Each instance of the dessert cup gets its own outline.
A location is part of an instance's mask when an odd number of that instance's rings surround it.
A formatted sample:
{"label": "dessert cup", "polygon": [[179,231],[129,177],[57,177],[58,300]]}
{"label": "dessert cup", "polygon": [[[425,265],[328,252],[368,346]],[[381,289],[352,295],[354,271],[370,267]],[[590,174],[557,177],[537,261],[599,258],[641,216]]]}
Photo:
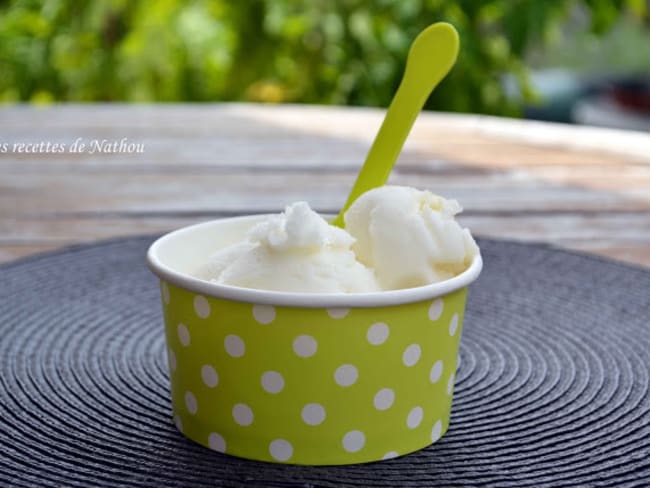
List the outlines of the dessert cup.
{"label": "dessert cup", "polygon": [[343,465],[387,459],[416,451],[437,441],[448,430],[456,366],[468,285],[479,276],[483,262],[478,254],[466,271],[450,280],[412,289],[356,294],[315,294],[276,292],[219,285],[193,276],[215,250],[243,239],[247,230],[266,216],[250,216],[206,222],[171,232],[151,244],[147,257],[151,270],[159,277],[166,335],[173,413],[177,428],[190,439],[206,447],[235,456],[269,462],[310,465]]}

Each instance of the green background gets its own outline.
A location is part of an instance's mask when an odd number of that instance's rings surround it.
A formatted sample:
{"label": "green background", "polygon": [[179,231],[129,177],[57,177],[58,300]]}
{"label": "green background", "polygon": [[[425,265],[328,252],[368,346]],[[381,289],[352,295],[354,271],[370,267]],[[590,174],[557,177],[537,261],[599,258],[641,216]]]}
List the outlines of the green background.
{"label": "green background", "polygon": [[[555,53],[560,62],[567,61],[566,25],[577,24],[582,44],[605,34],[624,19],[636,26],[648,21],[646,0],[372,0],[245,0],[241,1],[121,0],[76,1],[69,0],[0,2],[0,102],[101,101],[158,102],[187,101],[254,101],[386,106],[398,83],[410,42],[423,27],[435,21],[449,21],[458,28],[463,45],[457,66],[430,99],[428,109],[513,115],[520,113],[521,103],[534,101],[526,57],[531,50]],[[524,98],[514,100],[505,96],[500,79],[505,75],[513,76]],[[637,49],[628,43],[604,59],[598,58],[599,64],[615,63]],[[574,19],[578,11],[587,20],[581,24]]]}

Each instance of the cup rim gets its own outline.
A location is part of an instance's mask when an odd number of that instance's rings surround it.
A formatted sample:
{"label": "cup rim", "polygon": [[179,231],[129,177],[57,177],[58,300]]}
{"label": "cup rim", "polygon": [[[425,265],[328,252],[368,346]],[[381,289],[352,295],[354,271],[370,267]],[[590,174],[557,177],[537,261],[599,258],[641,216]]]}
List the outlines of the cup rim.
{"label": "cup rim", "polygon": [[479,276],[483,264],[480,251],[475,255],[469,267],[460,274],[448,280],[418,287],[386,291],[344,294],[336,293],[304,293],[273,291],[238,287],[214,283],[177,271],[161,262],[158,256],[159,249],[168,239],[181,238],[183,234],[201,227],[207,227],[215,222],[238,222],[263,218],[269,214],[250,215],[212,220],[183,227],[165,234],[154,241],[148,249],[146,257],[148,266],[155,275],[173,285],[186,290],[210,297],[263,305],[282,306],[302,308],[372,308],[413,303],[440,297],[466,287]]}

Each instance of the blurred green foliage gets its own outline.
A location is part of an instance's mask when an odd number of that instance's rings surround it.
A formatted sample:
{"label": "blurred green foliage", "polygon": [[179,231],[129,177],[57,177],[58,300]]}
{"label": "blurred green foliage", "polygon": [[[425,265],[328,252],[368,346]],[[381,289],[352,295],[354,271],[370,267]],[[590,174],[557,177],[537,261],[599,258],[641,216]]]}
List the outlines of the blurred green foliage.
{"label": "blurred green foliage", "polygon": [[0,101],[188,101],[243,100],[386,106],[398,84],[410,43],[420,30],[436,20],[454,23],[461,36],[461,53],[456,67],[428,102],[428,107],[442,110],[515,115],[519,107],[504,97],[499,81],[504,74],[514,74],[527,101],[533,98],[523,60],[528,47],[551,42],[576,7],[587,10],[591,18],[589,29],[599,34],[607,30],[622,15],[646,16],[646,0],[329,0],[156,0],[20,0],[0,2]]}

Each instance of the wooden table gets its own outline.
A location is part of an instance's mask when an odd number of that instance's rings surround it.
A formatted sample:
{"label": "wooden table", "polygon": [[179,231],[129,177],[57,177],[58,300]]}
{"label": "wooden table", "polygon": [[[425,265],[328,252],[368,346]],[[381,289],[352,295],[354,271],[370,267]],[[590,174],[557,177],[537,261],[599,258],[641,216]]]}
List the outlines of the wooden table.
{"label": "wooden table", "polygon": [[[269,106],[238,104],[176,105],[65,105],[42,108],[19,106],[0,109],[0,262],[72,244],[134,234],[157,233],[211,218],[256,212],[276,212],[292,201],[307,200],[319,211],[334,212],[340,207],[383,117],[382,110],[307,106]],[[457,199],[466,207],[461,221],[477,235],[528,241],[540,241],[650,266],[650,134],[465,115],[427,113],[420,115],[390,182],[415,186]],[[92,140],[119,141],[144,145],[144,152],[90,152]],[[37,153],[21,153],[15,144],[44,142],[44,147],[23,146]],[[45,152],[47,142],[67,145],[62,153]],[[81,152],[69,151],[76,140],[87,145]]]}

